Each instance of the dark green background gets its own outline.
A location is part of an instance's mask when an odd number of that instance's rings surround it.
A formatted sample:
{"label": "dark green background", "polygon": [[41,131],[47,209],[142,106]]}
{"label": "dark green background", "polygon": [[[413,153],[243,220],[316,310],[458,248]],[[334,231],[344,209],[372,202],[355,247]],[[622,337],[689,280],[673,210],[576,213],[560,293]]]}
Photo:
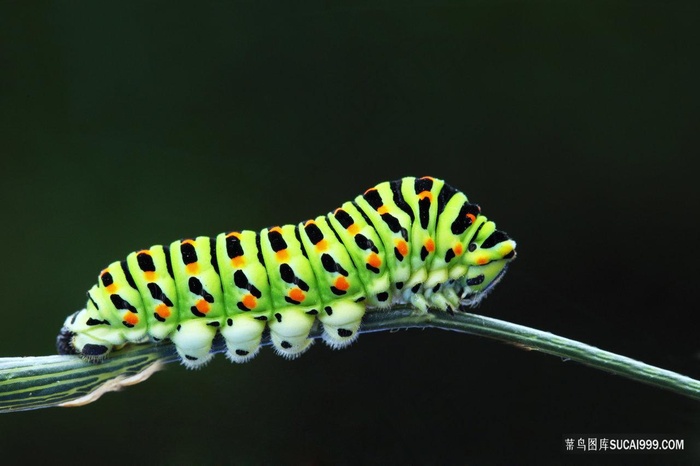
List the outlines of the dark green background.
{"label": "dark green background", "polygon": [[[696,159],[700,151],[700,10],[694,3],[597,1],[346,2],[210,3],[1,2],[0,7],[1,296],[3,321],[0,356],[53,354],[55,336],[65,316],[84,305],[84,295],[103,266],[137,248],[182,237],[298,221],[330,210],[376,183],[408,175],[437,175],[464,191],[518,241],[519,259],[478,312],[547,330],[700,378],[697,313],[698,191]],[[465,335],[427,330],[362,336],[350,349],[334,352],[319,344],[299,360],[288,362],[266,350],[252,363],[235,367],[220,356],[203,371],[189,372],[175,365],[144,383],[79,409],[51,409],[0,416],[1,461],[133,464],[513,464],[572,461],[560,455],[563,433],[673,433],[686,440],[685,454],[603,457],[615,461],[689,462],[700,457],[699,403],[556,358]]]}

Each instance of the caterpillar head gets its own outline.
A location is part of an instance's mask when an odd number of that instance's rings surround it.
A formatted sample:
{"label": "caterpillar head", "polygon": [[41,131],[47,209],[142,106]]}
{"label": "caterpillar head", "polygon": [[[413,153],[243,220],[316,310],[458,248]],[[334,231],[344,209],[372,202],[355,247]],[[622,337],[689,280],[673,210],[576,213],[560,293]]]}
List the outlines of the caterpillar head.
{"label": "caterpillar head", "polygon": [[73,338],[75,337],[75,333],[65,327],[62,327],[60,332],[56,339],[56,345],[57,351],[59,355],[74,355],[78,353],[73,345]]}
{"label": "caterpillar head", "polygon": [[496,230],[494,222],[486,221],[480,225],[473,239],[468,246],[464,258],[468,266],[467,272],[460,283],[463,288],[461,296],[463,305],[474,306],[489,293],[504,275],[510,262],[516,257],[516,243],[504,231]]}
{"label": "caterpillar head", "polygon": [[[58,354],[65,355],[78,355],[87,360],[92,361],[98,361],[103,359],[110,351],[113,345],[99,337],[101,333],[105,333],[103,329],[92,330],[91,327],[98,323],[104,324],[107,321],[100,321],[91,317],[91,311],[83,309],[69,316],[64,323],[56,339],[56,345]],[[92,336],[91,332],[97,334]]]}

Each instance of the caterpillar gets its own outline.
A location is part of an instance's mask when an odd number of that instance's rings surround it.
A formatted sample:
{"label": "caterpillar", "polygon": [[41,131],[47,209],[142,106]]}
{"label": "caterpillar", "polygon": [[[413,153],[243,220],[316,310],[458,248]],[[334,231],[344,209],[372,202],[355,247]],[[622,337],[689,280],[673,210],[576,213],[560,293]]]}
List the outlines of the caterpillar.
{"label": "caterpillar", "polygon": [[185,367],[198,369],[212,358],[210,351],[217,331],[225,338],[228,359],[238,363],[248,361],[258,353],[263,333],[267,330],[277,353],[291,359],[305,352],[313,341],[308,337],[316,318],[323,325],[323,340],[332,348],[342,348],[356,340],[364,312],[385,309],[395,304],[410,304],[423,313],[430,308],[451,313],[464,307],[476,305],[501,278],[515,255],[516,243],[483,215],[479,206],[468,201],[466,195],[436,177],[406,178],[378,184],[330,213],[295,225],[275,226],[258,231],[244,230],[174,241],[169,245],[158,245],[129,254],[125,260],[114,262],[100,272],[97,283],[87,293],[87,307],[67,317],[56,340],[59,354],[76,354],[95,363],[122,345],[172,340]]}

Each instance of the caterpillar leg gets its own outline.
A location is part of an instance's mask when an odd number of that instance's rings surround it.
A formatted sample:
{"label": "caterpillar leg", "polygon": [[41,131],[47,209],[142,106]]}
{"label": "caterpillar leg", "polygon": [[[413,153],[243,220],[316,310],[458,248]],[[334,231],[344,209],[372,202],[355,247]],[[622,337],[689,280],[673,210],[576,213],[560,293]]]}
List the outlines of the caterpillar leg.
{"label": "caterpillar leg", "polygon": [[220,330],[225,339],[227,347],[227,358],[231,361],[237,363],[243,363],[253,358],[259,351],[262,334],[266,326],[266,322],[245,314],[238,314],[228,319],[225,326]]}
{"label": "caterpillar leg", "polygon": [[419,292],[415,294],[410,295],[409,302],[416,308],[422,312],[426,312],[429,306],[427,301],[424,295]]}
{"label": "caterpillar leg", "polygon": [[452,288],[445,284],[442,284],[442,288],[438,291],[431,294],[427,298],[430,303],[430,307],[444,311],[451,309],[459,309],[461,300],[457,294]]}
{"label": "caterpillar leg", "polygon": [[85,359],[91,362],[98,362],[105,358],[110,353],[113,348],[112,344],[99,339],[94,338],[84,334],[76,334],[70,343],[75,352]]}
{"label": "caterpillar leg", "polygon": [[213,340],[216,334],[217,328],[209,325],[203,320],[187,320],[178,326],[177,330],[171,337],[183,364],[189,369],[196,369],[202,367],[211,360],[213,356],[210,352]]}
{"label": "caterpillar leg", "polygon": [[323,324],[324,331],[323,336],[324,342],[333,349],[339,349],[347,346],[357,339],[361,321],[366,309],[365,305],[351,301],[342,301],[331,306],[326,306],[324,310],[319,314],[319,319]]}
{"label": "caterpillar leg", "polygon": [[316,316],[306,314],[303,310],[295,308],[278,309],[269,323],[270,335],[273,344],[277,353],[289,359],[296,358],[308,349],[314,341],[308,337]]}

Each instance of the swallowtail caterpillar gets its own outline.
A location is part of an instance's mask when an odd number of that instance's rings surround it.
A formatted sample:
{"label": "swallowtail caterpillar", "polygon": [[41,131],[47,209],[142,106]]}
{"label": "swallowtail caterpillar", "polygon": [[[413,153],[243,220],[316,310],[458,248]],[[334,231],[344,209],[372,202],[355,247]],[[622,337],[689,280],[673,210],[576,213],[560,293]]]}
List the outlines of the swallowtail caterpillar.
{"label": "swallowtail caterpillar", "polygon": [[266,228],[261,231],[244,230],[186,239],[133,252],[125,260],[113,262],[99,274],[98,282],[88,291],[87,306],[67,318],[56,342],[60,354],[78,354],[89,361],[99,361],[111,351],[129,343],[172,340],[185,367],[198,368],[210,361],[213,338],[220,331],[227,344],[227,357],[234,362],[246,362],[258,353],[264,329],[268,328],[274,348],[281,355],[292,359],[308,349],[312,341],[308,336],[316,318],[323,324],[323,339],[332,348],[342,348],[356,340],[364,313],[406,303],[425,313],[429,307],[448,313],[478,303],[505,273],[508,263],[515,258],[515,242],[482,215],[478,205],[469,202],[465,195],[438,178],[405,178],[377,185],[332,212],[298,224]]}

